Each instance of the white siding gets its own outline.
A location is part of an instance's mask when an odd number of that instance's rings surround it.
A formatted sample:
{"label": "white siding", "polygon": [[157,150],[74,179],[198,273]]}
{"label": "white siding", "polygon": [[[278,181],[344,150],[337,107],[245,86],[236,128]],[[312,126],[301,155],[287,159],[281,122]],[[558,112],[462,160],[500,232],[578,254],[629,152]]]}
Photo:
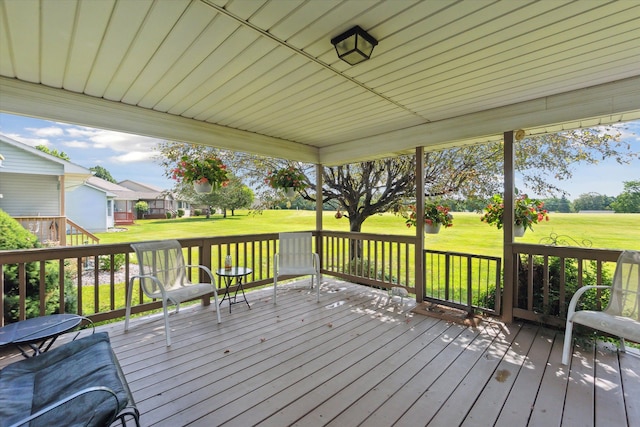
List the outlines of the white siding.
{"label": "white siding", "polygon": [[2,173],[7,173],[43,175],[64,175],[64,165],[29,152],[9,144],[0,141],[0,151],[6,159],[3,162],[3,166],[0,170],[0,179],[2,179]]}
{"label": "white siding", "polygon": [[65,205],[67,217],[90,232],[105,232],[108,226],[107,213],[107,198],[105,193],[99,190],[89,186],[78,186],[66,192]]}
{"label": "white siding", "polygon": [[30,175],[11,173],[7,173],[3,170],[0,174],[0,192],[3,196],[0,200],[0,208],[12,216],[29,216],[33,215],[52,216],[56,216],[60,215],[60,201],[58,177],[50,175]]}

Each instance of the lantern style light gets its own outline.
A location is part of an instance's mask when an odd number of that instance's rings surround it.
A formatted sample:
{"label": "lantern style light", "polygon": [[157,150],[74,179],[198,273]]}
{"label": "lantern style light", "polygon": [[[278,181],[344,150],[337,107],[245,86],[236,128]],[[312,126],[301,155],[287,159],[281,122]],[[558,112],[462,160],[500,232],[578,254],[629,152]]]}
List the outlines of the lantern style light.
{"label": "lantern style light", "polygon": [[375,46],[378,44],[378,41],[370,35],[359,26],[355,26],[344,33],[332,39],[331,42],[335,47],[338,57],[349,64],[354,65],[369,59]]}

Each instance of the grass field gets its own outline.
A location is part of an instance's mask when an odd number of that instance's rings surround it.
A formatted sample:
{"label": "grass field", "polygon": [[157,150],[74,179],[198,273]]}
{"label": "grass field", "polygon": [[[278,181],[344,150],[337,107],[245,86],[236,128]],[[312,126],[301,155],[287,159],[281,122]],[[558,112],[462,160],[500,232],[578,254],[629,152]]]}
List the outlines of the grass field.
{"label": "grass field", "polygon": [[[237,211],[235,216],[214,215],[209,219],[198,217],[165,220],[137,220],[135,225],[127,226],[127,231],[101,233],[97,234],[102,244],[161,239],[267,233],[315,229],[315,211],[278,210],[270,210],[254,216],[246,211]],[[608,249],[631,249],[640,250],[640,214],[573,214],[551,213],[549,222],[534,225],[534,231],[527,230],[525,237],[515,239],[523,243],[549,243],[550,237],[558,236],[559,245],[580,246]],[[454,226],[440,231],[438,235],[425,235],[425,245],[428,249],[453,251],[493,256],[502,256],[502,231],[481,222],[479,213],[454,213]],[[362,231],[367,233],[409,235],[415,234],[415,229],[405,227],[403,217],[390,214],[374,215],[365,221]],[[347,218],[336,219],[333,212],[324,212],[323,225],[324,230],[349,231]]]}

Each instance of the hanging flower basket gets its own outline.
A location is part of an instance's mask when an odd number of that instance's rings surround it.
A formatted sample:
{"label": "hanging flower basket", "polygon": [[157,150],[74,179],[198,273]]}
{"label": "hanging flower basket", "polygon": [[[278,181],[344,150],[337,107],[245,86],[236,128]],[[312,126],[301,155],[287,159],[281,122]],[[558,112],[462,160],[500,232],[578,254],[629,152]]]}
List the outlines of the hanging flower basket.
{"label": "hanging flower basket", "polygon": [[193,182],[194,189],[196,193],[201,194],[207,194],[211,193],[213,189],[213,185],[209,182]]}
{"label": "hanging flower basket", "polygon": [[283,189],[287,198],[292,199],[295,197],[295,191],[294,187],[287,187]]}
{"label": "hanging flower basket", "polygon": [[294,167],[290,167],[282,169],[276,170],[269,172],[267,177],[264,182],[274,189],[282,189],[287,197],[292,200],[295,196],[295,192],[306,188],[305,179],[305,175]]}
{"label": "hanging flower basket", "polygon": [[[526,229],[533,230],[532,225],[544,220],[549,221],[548,211],[544,207],[544,202],[530,198],[525,194],[517,195],[514,201],[514,237],[522,237]],[[490,225],[494,225],[500,230],[503,226],[504,204],[502,196],[497,194],[492,197],[480,220]],[[520,227],[522,230],[520,235]]]}
{"label": "hanging flower basket", "polygon": [[[446,228],[452,227],[453,219],[449,206],[443,205],[435,201],[426,201],[424,211],[424,231],[428,234],[438,234],[442,226]],[[405,223],[407,227],[416,226],[417,217],[416,206],[410,205],[408,211],[403,213],[402,216],[406,219]]]}
{"label": "hanging flower basket", "polygon": [[186,156],[182,156],[177,165],[172,171],[171,178],[179,182],[189,183],[193,183],[195,191],[200,194],[209,193],[215,188],[219,187],[220,185],[224,186],[229,182],[226,167],[218,157],[212,156],[206,157],[202,159],[197,158],[193,159]]}
{"label": "hanging flower basket", "polygon": [[438,223],[433,223],[435,224],[425,224],[424,226],[424,230],[425,234],[438,234],[441,228],[442,224]]}

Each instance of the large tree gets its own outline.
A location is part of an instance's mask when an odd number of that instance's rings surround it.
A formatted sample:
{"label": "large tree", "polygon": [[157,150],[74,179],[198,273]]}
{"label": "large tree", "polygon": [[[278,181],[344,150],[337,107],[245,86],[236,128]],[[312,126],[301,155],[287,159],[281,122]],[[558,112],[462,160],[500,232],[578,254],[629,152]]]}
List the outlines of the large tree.
{"label": "large tree", "polygon": [[70,158],[65,152],[59,151],[56,149],[49,149],[47,146],[43,145],[39,145],[35,146],[35,148],[43,152],[54,156],[67,161],[70,161]]}
{"label": "large tree", "polygon": [[640,180],[635,181],[627,181],[623,182],[624,186],[623,192],[619,195],[617,197],[615,202],[611,203],[611,207],[618,213],[640,213]]}
{"label": "large tree", "polygon": [[[613,158],[620,163],[626,163],[638,157],[638,153],[631,151],[630,144],[620,141],[620,134],[615,127],[577,130],[526,138],[516,143],[515,147],[517,172],[521,181],[526,184],[526,190],[541,195],[566,195],[565,191],[547,177],[560,181],[570,179],[577,164],[585,163],[592,164],[606,158]],[[394,158],[323,168],[322,202],[332,204],[343,211],[349,220],[351,231],[360,231],[363,223],[370,216],[382,212],[397,209],[406,201],[415,197],[414,160],[412,156],[400,156]],[[486,143],[425,152],[425,186],[424,191],[427,196],[442,196],[461,199],[484,199],[503,189],[503,142]],[[288,166],[294,166],[305,173],[307,188],[299,192],[306,200],[315,200],[315,172],[313,166],[243,153],[218,152],[237,173],[251,182],[254,187],[263,191],[261,200],[271,200],[276,192],[265,186],[264,179],[269,171]],[[163,154],[176,160],[176,152],[191,152],[192,148],[182,145],[169,144],[160,148]],[[200,146],[197,150],[208,150]]]}
{"label": "large tree", "polygon": [[98,166],[90,167],[89,170],[93,172],[94,172],[94,176],[105,180],[112,183],[117,183],[117,182],[112,176],[108,170],[101,166],[97,165]]}

